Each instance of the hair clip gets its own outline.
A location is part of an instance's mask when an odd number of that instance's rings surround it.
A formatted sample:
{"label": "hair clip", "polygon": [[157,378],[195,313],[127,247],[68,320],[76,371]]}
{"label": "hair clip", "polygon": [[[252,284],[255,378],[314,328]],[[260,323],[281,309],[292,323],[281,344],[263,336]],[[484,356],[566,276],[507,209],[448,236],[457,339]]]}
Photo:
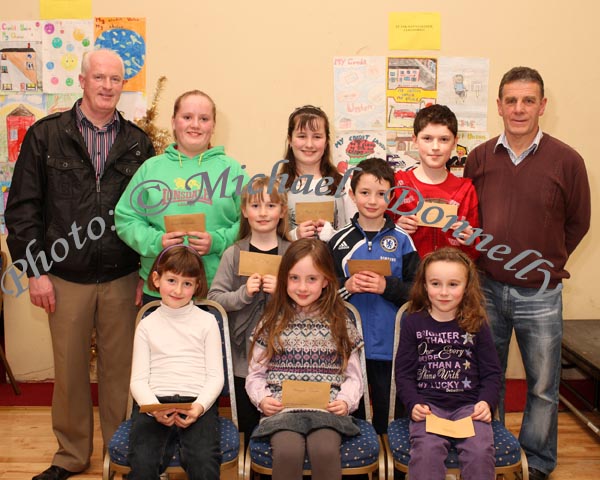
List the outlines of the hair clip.
{"label": "hair clip", "polygon": [[161,258],[163,257],[164,253],[173,248],[178,247],[184,247],[190,250],[196,254],[197,256],[201,258],[201,256],[195,249],[188,245],[182,244],[176,244],[167,247],[160,253],[156,262],[156,267],[157,269],[160,264]]}
{"label": "hair clip", "polygon": [[291,119],[293,117],[303,110],[311,111],[312,109],[313,113],[315,113],[324,115],[325,114],[323,110],[319,107],[312,105],[308,104],[300,107],[297,107],[292,113],[289,118]]}

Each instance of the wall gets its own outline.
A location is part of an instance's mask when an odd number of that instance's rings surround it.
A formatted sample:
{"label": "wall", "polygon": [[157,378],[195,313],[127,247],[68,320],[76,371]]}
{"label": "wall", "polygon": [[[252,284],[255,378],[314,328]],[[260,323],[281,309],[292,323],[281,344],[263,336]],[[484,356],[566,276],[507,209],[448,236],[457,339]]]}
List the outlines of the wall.
{"label": "wall", "polygon": [[[493,135],[501,132],[502,124],[495,107],[497,85],[502,74],[514,65],[528,65],[538,69],[545,79],[548,103],[541,127],[574,147],[586,158],[594,205],[600,190],[600,164],[594,162],[596,115],[600,102],[595,88],[600,84],[600,71],[594,46],[600,5],[590,0],[576,0],[567,6],[560,0],[506,0],[491,7],[490,2],[423,0],[408,8],[406,2],[384,1],[365,2],[360,0],[285,2],[279,1],[241,2],[206,0],[199,2],[176,0],[162,2],[103,0],[93,3],[93,16],[146,16],[147,22],[148,60],[148,88],[151,93],[158,76],[166,74],[168,81],[160,105],[160,125],[169,127],[172,104],[177,95],[188,89],[199,88],[209,93],[217,103],[218,112],[215,144],[225,144],[230,155],[248,166],[249,173],[269,172],[273,163],[282,156],[288,115],[295,107],[309,103],[318,105],[333,115],[332,57],[340,55],[423,55],[486,57],[490,59],[490,96],[488,130]],[[51,351],[45,315],[29,305],[26,294],[17,299],[6,298],[8,355],[16,375],[21,379],[41,379],[52,374]],[[596,248],[600,218],[594,210],[591,230],[567,264],[573,278],[564,284],[565,318],[600,318],[600,302],[593,279],[600,266],[600,249]],[[442,50],[431,52],[389,51],[387,47],[387,24],[389,11],[439,11],[442,17]],[[3,19],[35,19],[39,17],[39,0],[13,2],[0,13]],[[512,359],[509,376],[522,376],[519,364]]]}

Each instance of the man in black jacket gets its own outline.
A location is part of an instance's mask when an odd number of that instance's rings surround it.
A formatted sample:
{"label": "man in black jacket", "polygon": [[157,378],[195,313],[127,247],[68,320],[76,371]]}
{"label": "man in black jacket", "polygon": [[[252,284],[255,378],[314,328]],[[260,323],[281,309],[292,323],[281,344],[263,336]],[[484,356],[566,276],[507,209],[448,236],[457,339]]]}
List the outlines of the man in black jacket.
{"label": "man in black jacket", "polygon": [[14,263],[29,279],[30,302],[48,312],[54,359],[55,381],[52,409],[53,429],[59,445],[50,467],[32,480],[62,480],[89,467],[93,438],[93,416],[89,382],[89,361],[92,330],[96,329],[98,360],[99,402],[101,426],[105,446],[126,414],[132,347],[136,315],[135,296],[138,279],[138,256],[117,237],[113,223],[114,208],[131,177],[144,160],[154,155],[152,144],[143,131],[123,118],[116,109],[124,83],[124,65],[118,54],[109,50],[98,50],[85,54],[79,79],[84,95],[70,111],[47,116],[33,125],[26,134],[15,168],[5,215],[9,234],[7,241]]}

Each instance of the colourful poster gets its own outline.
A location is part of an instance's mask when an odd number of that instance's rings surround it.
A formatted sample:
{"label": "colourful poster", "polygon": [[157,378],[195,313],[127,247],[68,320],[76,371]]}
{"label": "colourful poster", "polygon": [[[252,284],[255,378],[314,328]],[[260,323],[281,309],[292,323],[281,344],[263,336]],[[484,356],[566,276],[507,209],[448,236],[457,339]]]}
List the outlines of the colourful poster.
{"label": "colourful poster", "polygon": [[45,97],[46,114],[49,115],[55,113],[66,111],[71,109],[76,101],[81,98],[81,94],[46,94]]}
{"label": "colourful poster", "polygon": [[92,15],[92,0],[40,0],[40,15],[42,19],[55,19],[59,18],[66,19],[89,19]]}
{"label": "colourful poster", "polygon": [[146,46],[146,29],[145,18],[125,17],[97,17],[95,21],[95,48],[108,48],[116,51],[122,57],[125,67],[125,83],[124,91],[135,91],[146,92],[146,70],[145,66]]}
{"label": "colourful poster", "polygon": [[0,93],[11,92],[42,92],[42,54],[41,21],[7,21],[0,22]]}
{"label": "colourful poster", "polygon": [[419,164],[419,157],[417,149],[413,141],[413,136],[412,132],[400,130],[388,130],[386,133],[386,147],[387,161],[395,171],[401,170],[406,171],[413,169]]}
{"label": "colourful poster", "polygon": [[336,135],[335,139],[333,156],[334,162],[337,166],[338,171],[343,174],[349,166],[355,166],[362,160],[375,157],[385,159],[386,152],[385,143],[385,132],[381,131],[377,132],[373,131],[360,131],[356,132],[345,132]]}
{"label": "colourful poster", "polygon": [[468,155],[474,148],[488,140],[489,136],[487,132],[471,132],[459,131],[457,137],[458,142],[456,148],[447,164],[453,174],[458,177],[462,177],[466,160]]}
{"label": "colourful poster", "polygon": [[44,96],[41,94],[13,94],[9,95],[0,95],[0,163],[5,162],[14,163],[17,159],[23,139],[28,128],[37,120],[45,116]]}
{"label": "colourful poster", "polygon": [[438,78],[438,103],[446,105],[453,110],[457,117],[459,124],[459,130],[468,131],[485,131],[487,127],[487,115],[489,72],[489,59],[483,58],[439,57],[438,62],[439,71]]}
{"label": "colourful poster", "polygon": [[394,12],[389,14],[389,50],[439,50],[441,47],[441,18],[440,13],[428,12]]}
{"label": "colourful poster", "polygon": [[92,36],[93,30],[92,21],[70,20],[49,20],[44,22],[42,35],[43,57],[43,69],[44,93],[81,93],[78,77],[80,73],[83,54],[87,51],[92,49]]}
{"label": "colourful poster", "polygon": [[385,57],[334,57],[334,108],[335,114],[334,127],[336,131],[379,130],[384,129],[385,107]]}
{"label": "colourful poster", "polygon": [[389,57],[387,68],[387,91],[386,124],[387,128],[411,129],[416,114],[420,109],[436,103],[437,91],[437,58],[421,58]]}

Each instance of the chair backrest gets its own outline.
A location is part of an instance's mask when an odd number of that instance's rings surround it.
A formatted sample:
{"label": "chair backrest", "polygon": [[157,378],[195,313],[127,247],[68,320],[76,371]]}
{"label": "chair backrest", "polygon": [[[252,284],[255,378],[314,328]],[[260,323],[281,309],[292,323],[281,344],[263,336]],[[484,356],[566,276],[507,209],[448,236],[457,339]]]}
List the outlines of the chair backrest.
{"label": "chair backrest", "polygon": [[397,352],[399,344],[401,329],[401,325],[402,319],[406,313],[410,305],[410,302],[405,302],[397,312],[395,321],[394,340],[393,349],[391,382],[389,407],[388,418],[388,424],[394,421],[396,401],[397,398],[396,393],[395,370],[395,364]]}
{"label": "chair backrest", "polygon": [[[220,304],[214,301],[206,299],[195,299],[194,302],[196,306],[213,315],[216,319],[220,330],[223,359],[224,377],[224,386],[220,396],[223,397],[228,397],[231,405],[231,414],[232,420],[236,428],[238,428],[237,408],[236,404],[232,360],[231,347],[229,331],[229,324],[226,311]],[[155,300],[144,305],[139,311],[136,318],[136,327],[141,320],[155,310],[160,306],[160,300]],[[130,394],[128,409],[128,416],[130,415],[133,401]]]}
{"label": "chair backrest", "polygon": [[[364,347],[359,349],[359,356],[364,387],[363,392],[363,400],[365,408],[365,418],[370,424],[372,421],[372,410],[368,385],[366,362]],[[357,329],[362,339],[363,337],[362,323],[360,315],[356,307],[348,302],[344,302],[351,320],[355,323]]]}

